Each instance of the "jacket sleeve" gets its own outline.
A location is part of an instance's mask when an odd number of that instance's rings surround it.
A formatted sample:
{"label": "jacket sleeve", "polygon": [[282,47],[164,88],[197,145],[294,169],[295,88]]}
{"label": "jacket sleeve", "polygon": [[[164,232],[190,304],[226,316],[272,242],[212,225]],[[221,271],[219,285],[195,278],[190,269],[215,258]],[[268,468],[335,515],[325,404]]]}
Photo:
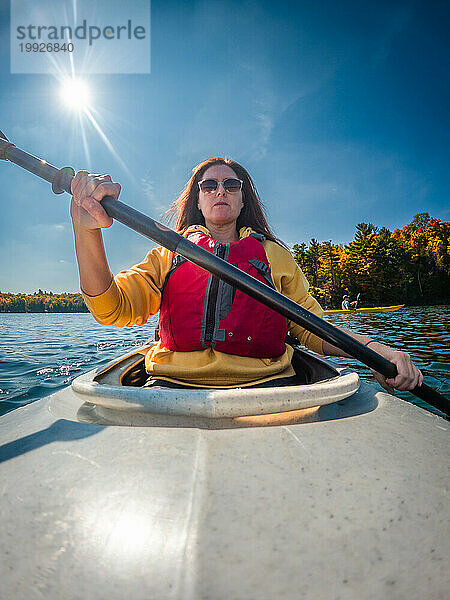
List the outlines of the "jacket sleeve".
{"label": "jacket sleeve", "polygon": [[[277,290],[299,304],[304,308],[320,317],[324,316],[323,310],[317,300],[309,294],[309,284],[305,276],[288,250],[276,243],[271,241],[265,241],[264,245],[271,268],[272,279]],[[322,339],[300,326],[290,321],[288,321],[288,329],[290,334],[297,338],[300,344],[319,354],[323,354]]]}
{"label": "jacket sleeve", "polygon": [[83,294],[86,305],[96,320],[103,325],[112,325],[120,327],[145,324],[147,319],[157,313],[160,307],[161,299],[161,290],[167,273],[171,266],[173,258],[173,253],[163,248],[159,247],[151,250],[147,255],[144,261],[126,270],[120,272],[115,276],[108,289],[103,293],[97,296],[90,296],[84,293]]}

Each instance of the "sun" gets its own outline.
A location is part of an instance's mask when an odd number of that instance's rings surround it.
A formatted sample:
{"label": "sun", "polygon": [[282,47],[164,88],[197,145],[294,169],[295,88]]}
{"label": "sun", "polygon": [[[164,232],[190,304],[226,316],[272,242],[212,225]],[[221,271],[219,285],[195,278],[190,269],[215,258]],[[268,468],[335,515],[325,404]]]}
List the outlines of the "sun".
{"label": "sun", "polygon": [[85,82],[79,79],[71,78],[63,80],[61,87],[61,98],[65,104],[74,110],[80,111],[87,108],[89,103],[89,89]]}

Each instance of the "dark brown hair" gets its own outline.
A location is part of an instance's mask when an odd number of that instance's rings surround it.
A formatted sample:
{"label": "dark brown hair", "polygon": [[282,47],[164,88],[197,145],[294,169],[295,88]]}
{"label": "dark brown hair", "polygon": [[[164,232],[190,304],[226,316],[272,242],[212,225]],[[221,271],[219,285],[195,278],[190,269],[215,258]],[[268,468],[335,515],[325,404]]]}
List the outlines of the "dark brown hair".
{"label": "dark brown hair", "polygon": [[177,232],[182,233],[191,225],[205,225],[205,220],[202,213],[198,207],[198,199],[199,191],[198,182],[202,180],[204,172],[210,167],[217,164],[229,165],[234,171],[237,177],[243,181],[242,190],[243,207],[236,223],[237,231],[244,227],[251,227],[255,232],[263,234],[268,239],[274,241],[286,247],[284,243],[277,239],[269,227],[265,216],[264,209],[258,193],[250,175],[245,168],[238,163],[227,158],[215,157],[204,161],[193,168],[191,177],[178,197],[165,214],[169,222],[176,218],[176,222],[174,227]]}

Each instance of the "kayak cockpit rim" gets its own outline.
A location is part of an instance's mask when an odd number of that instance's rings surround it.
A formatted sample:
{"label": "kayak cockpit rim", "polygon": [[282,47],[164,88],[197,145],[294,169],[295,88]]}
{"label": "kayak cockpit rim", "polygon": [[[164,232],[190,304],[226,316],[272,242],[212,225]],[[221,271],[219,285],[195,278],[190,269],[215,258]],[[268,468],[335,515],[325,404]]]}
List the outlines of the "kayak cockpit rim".
{"label": "kayak cockpit rim", "polygon": [[299,378],[299,385],[279,387],[259,388],[245,387],[228,389],[183,388],[172,389],[157,386],[141,387],[143,379],[148,377],[145,371],[144,363],[147,346],[136,349],[132,352],[117,359],[103,368],[91,371],[75,379],[72,383],[71,389],[77,397],[85,402],[110,409],[143,412],[166,415],[195,416],[213,418],[250,416],[284,412],[325,405],[347,398],[357,391],[360,384],[358,375],[346,368],[342,368],[306,351],[296,348],[293,361],[296,372],[302,371],[303,381]]}

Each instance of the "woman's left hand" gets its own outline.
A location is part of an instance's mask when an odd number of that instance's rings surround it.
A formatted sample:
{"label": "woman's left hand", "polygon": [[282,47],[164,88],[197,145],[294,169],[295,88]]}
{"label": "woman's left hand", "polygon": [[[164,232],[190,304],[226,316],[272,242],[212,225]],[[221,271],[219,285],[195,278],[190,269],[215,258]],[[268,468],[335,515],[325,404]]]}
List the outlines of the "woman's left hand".
{"label": "woman's left hand", "polygon": [[382,387],[392,394],[395,388],[402,391],[414,389],[417,385],[421,387],[423,380],[423,376],[420,370],[413,363],[408,353],[396,350],[388,346],[378,343],[372,345],[372,349],[388,360],[396,365],[398,373],[396,377],[387,379],[379,373],[371,369],[373,374]]}

